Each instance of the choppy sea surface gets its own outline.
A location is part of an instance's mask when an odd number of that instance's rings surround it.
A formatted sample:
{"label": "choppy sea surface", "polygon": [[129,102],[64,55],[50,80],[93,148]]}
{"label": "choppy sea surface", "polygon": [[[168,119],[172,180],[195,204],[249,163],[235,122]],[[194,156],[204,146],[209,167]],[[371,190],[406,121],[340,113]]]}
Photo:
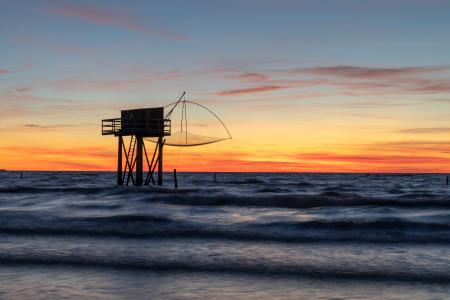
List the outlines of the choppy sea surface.
{"label": "choppy sea surface", "polygon": [[179,189],[174,189],[171,174],[166,174],[165,187],[116,187],[114,173],[58,172],[25,172],[21,181],[19,172],[0,172],[0,299],[330,299],[450,299],[450,187],[446,185],[446,175],[322,174],[217,173],[215,181],[212,173],[178,173]]}

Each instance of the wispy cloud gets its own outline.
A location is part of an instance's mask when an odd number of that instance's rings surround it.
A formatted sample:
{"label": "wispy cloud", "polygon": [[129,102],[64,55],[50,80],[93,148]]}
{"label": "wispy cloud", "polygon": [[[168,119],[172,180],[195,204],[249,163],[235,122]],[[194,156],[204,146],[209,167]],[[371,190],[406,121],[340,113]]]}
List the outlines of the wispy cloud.
{"label": "wispy cloud", "polygon": [[46,98],[25,93],[0,93],[0,101],[4,104],[20,105],[25,104],[25,105],[39,103],[50,103],[51,101],[52,100]]}
{"label": "wispy cloud", "polygon": [[97,124],[89,123],[79,123],[75,125],[73,124],[54,124],[50,125],[40,124],[24,124],[23,126],[19,126],[23,129],[38,130],[55,130],[68,129],[72,128],[77,129],[82,128],[88,126],[98,126]]}
{"label": "wispy cloud", "polygon": [[81,147],[59,148],[35,147],[24,148],[20,147],[4,147],[0,149],[4,150],[11,151],[19,153],[28,154],[39,155],[43,157],[54,157],[52,158],[60,157],[64,158],[77,157],[80,159],[85,158],[103,158],[114,157],[115,152],[109,148],[104,146],[89,146],[85,147]]}
{"label": "wispy cloud", "polygon": [[[395,108],[396,107],[412,106],[423,105],[423,102],[404,100],[395,100],[387,99],[384,101],[379,102],[375,101],[369,101],[347,102],[340,102],[339,105],[340,108],[357,109],[374,109],[382,107],[386,108],[387,107]],[[320,103],[322,104],[317,104],[317,106],[326,106],[330,104],[326,104]],[[351,95],[355,95],[353,94],[348,94]]]}
{"label": "wispy cloud", "polygon": [[216,94],[219,96],[228,96],[237,95],[252,94],[257,93],[268,92],[281,89],[286,88],[286,87],[274,85],[264,85],[262,86],[252,87],[248,88],[238,89],[234,89],[221,91]]}
{"label": "wispy cloud", "polygon": [[119,91],[131,89],[136,90],[136,88],[141,87],[148,89],[150,84],[160,81],[170,80],[188,76],[190,73],[182,73],[178,71],[171,71],[167,72],[162,72],[158,73],[150,72],[136,72],[136,74],[132,73],[124,74],[129,78],[105,79],[93,79],[80,76],[61,79],[52,83],[52,87],[59,90],[76,90],[81,89],[91,91],[113,91],[111,90]]}
{"label": "wispy cloud", "polygon": [[387,78],[382,81],[375,82],[354,80],[355,81],[336,81],[329,84],[347,90],[349,94],[357,95],[362,93],[365,94],[381,95],[390,94],[445,94],[450,93],[450,80],[446,79],[432,79],[410,78]]}
{"label": "wispy cloud", "polygon": [[302,73],[318,75],[342,77],[360,79],[383,79],[395,77],[401,77],[421,74],[448,70],[450,68],[446,66],[432,66],[410,67],[386,68],[366,67],[343,65],[339,65],[335,66],[306,68],[300,68],[290,69],[289,72],[294,73]]}
{"label": "wispy cloud", "polygon": [[[42,120],[46,119],[50,121],[56,116],[60,117],[65,116],[69,118],[70,120],[74,118],[74,114],[81,114],[85,115],[92,114],[96,114],[96,112],[101,112],[119,110],[123,107],[123,103],[111,102],[106,103],[88,102],[83,102],[77,101],[73,98],[54,97],[50,98],[33,95],[33,93],[21,93],[16,91],[10,92],[0,93],[0,102],[2,105],[2,110],[0,110],[0,117],[3,119],[16,119],[26,117],[34,119],[39,118]],[[22,129],[33,129],[30,127],[22,127]],[[128,103],[132,106],[131,102]]]}
{"label": "wispy cloud", "polygon": [[239,74],[231,75],[226,76],[226,78],[235,79],[245,81],[265,81],[269,79],[269,76],[263,73],[255,72],[246,72],[248,73],[243,73]]}
{"label": "wispy cloud", "polygon": [[4,127],[0,127],[0,132],[10,133],[13,132],[48,132],[66,130],[72,129],[74,130],[85,129],[91,127],[98,126],[98,124],[90,123],[80,123],[75,125],[73,124],[54,124],[50,125],[38,124],[27,124],[11,126]]}
{"label": "wispy cloud", "polygon": [[15,89],[18,92],[28,92],[32,90],[31,86],[22,86]]}
{"label": "wispy cloud", "polygon": [[450,127],[431,127],[427,128],[412,128],[400,130],[397,132],[412,134],[437,134],[450,133]]}
{"label": "wispy cloud", "polygon": [[[237,80],[245,84],[251,83],[258,84],[262,89],[273,86],[277,89],[319,87],[333,88],[333,95],[347,95],[351,96],[368,95],[425,94],[441,94],[450,93],[450,82],[447,78],[436,76],[442,73],[450,71],[450,66],[421,66],[399,67],[374,67],[343,65],[337,65],[333,66],[304,67],[259,71],[248,71],[232,74],[226,74],[223,78]],[[232,95],[241,94],[245,94],[247,90],[251,93],[260,91],[256,88],[253,92],[253,88],[243,88],[220,92],[216,95]]]}
{"label": "wispy cloud", "polygon": [[375,95],[398,94],[418,94],[431,93],[435,94],[446,93],[450,93],[450,80],[436,77],[431,79],[429,76],[441,72],[450,71],[449,66],[420,66],[408,67],[384,68],[353,66],[344,66],[338,65],[337,66],[306,68],[297,68],[286,70],[286,72],[295,75],[312,75],[327,78],[326,84],[340,89],[350,95],[371,94]]}
{"label": "wispy cloud", "polygon": [[403,155],[381,154],[373,154],[369,153],[365,154],[347,154],[325,153],[305,153],[297,156],[298,159],[305,160],[321,161],[330,162],[347,163],[380,164],[380,165],[393,164],[401,165],[404,164],[417,164],[442,163],[446,163],[450,162],[450,158],[448,157],[437,156],[427,155],[416,155],[412,156],[407,154]]}
{"label": "wispy cloud", "polygon": [[315,163],[322,166],[326,169],[347,171],[368,172],[446,172],[450,171],[450,145],[449,141],[441,140],[433,140],[428,140],[381,141],[367,144],[348,144],[339,146],[335,151],[305,152],[299,152],[292,154],[292,158],[303,162]]}
{"label": "wispy cloud", "polygon": [[[45,48],[59,53],[63,53],[85,55],[89,55],[96,54],[95,48],[80,46],[81,45],[70,44],[60,41],[54,41],[44,36],[21,35],[19,36],[14,36],[9,39],[13,43],[21,45],[19,46],[38,48]],[[27,67],[28,69],[31,67]]]}
{"label": "wispy cloud", "polygon": [[367,149],[377,152],[382,153],[398,153],[403,155],[407,155],[416,154],[421,155],[424,153],[429,153],[438,154],[447,157],[450,152],[450,141],[434,140],[424,140],[420,141],[414,140],[409,141],[387,142],[381,142],[367,145]]}
{"label": "wispy cloud", "polygon": [[103,25],[107,25],[125,29],[130,31],[139,32],[148,35],[154,35],[179,40],[185,40],[187,36],[167,30],[146,26],[139,21],[139,17],[124,11],[109,8],[90,5],[77,5],[57,2],[57,6],[49,8],[48,12],[54,15],[76,18],[92,23]]}
{"label": "wispy cloud", "polygon": [[12,71],[4,69],[0,69],[0,74],[5,74],[12,73]]}

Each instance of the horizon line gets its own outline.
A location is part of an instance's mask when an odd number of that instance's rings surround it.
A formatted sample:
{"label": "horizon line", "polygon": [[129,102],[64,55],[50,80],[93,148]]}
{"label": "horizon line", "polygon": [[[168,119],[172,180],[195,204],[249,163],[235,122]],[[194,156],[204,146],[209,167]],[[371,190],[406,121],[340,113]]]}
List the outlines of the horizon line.
{"label": "horizon line", "polygon": [[[450,174],[450,172],[390,172],[374,172],[352,171],[330,171],[326,172],[320,171],[315,172],[311,171],[178,171],[177,169],[177,173],[212,173],[210,174],[219,173],[231,173],[229,174],[244,173],[251,174],[255,173],[270,174],[381,174],[404,175],[433,174]],[[68,172],[77,173],[116,173],[118,170],[16,170],[0,169],[0,172],[15,172],[19,173],[24,172],[33,172],[37,173],[42,172],[51,172],[70,173]],[[162,173],[173,173],[173,171],[165,171]]]}

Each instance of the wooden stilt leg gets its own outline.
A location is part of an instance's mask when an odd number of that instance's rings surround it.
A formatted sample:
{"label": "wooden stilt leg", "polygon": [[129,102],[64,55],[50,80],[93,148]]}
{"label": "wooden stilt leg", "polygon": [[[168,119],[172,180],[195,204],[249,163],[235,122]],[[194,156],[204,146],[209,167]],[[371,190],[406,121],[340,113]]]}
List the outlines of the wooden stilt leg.
{"label": "wooden stilt leg", "polygon": [[159,137],[158,144],[159,142],[158,160],[158,185],[162,185],[163,183],[163,138],[161,137]]}
{"label": "wooden stilt leg", "polygon": [[136,137],[137,139],[136,159],[136,186],[142,186],[143,184],[143,138],[141,137]]}
{"label": "wooden stilt leg", "polygon": [[123,181],[122,160],[123,155],[122,154],[123,142],[123,138],[124,137],[120,136],[118,138],[118,163],[117,168],[118,166],[117,173],[117,183],[120,187],[121,186],[123,185]]}

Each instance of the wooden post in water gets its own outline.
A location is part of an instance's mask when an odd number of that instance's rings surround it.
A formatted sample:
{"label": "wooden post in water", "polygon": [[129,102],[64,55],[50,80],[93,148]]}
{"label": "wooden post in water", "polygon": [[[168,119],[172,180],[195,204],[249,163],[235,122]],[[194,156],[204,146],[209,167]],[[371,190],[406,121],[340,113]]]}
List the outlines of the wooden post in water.
{"label": "wooden post in water", "polygon": [[446,179],[446,184],[448,187],[449,183],[449,176],[447,176]]}
{"label": "wooden post in water", "polygon": [[174,177],[175,189],[179,188],[178,187],[177,176],[177,172],[175,168],[174,170]]}
{"label": "wooden post in water", "polygon": [[143,184],[143,138],[142,136],[138,136],[136,137],[137,141],[136,158],[136,186],[142,186]]}
{"label": "wooden post in water", "polygon": [[117,179],[117,184],[120,186],[124,185],[123,184],[123,179],[122,162],[122,158],[123,138],[124,137],[120,136],[118,138],[118,160]]}

